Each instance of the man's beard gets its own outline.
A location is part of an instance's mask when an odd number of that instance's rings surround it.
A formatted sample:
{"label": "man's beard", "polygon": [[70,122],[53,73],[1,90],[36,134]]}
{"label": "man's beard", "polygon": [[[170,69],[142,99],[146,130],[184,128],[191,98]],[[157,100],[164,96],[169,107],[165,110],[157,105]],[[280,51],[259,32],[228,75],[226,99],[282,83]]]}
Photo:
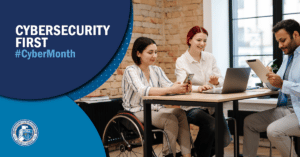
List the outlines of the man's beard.
{"label": "man's beard", "polygon": [[280,48],[283,49],[287,48],[288,52],[286,55],[290,55],[294,53],[295,50],[298,46],[293,38],[291,41],[287,46],[288,47]]}

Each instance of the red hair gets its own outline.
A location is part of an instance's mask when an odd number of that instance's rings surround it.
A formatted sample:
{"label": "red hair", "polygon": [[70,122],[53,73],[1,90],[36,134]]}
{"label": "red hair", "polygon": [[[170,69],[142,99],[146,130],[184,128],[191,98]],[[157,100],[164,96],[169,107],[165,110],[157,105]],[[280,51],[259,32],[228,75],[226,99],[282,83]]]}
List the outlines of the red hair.
{"label": "red hair", "polygon": [[194,26],[194,27],[190,29],[187,35],[187,45],[190,46],[189,40],[193,38],[195,34],[200,33],[205,33],[208,37],[208,33],[206,29],[202,27],[196,26]]}

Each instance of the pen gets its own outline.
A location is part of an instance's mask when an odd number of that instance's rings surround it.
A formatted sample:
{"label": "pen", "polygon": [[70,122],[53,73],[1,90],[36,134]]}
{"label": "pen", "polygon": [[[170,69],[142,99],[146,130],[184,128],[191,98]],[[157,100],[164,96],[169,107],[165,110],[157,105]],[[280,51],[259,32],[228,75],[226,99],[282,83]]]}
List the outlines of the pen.
{"label": "pen", "polygon": [[276,61],[278,59],[274,59],[274,60],[269,62],[267,65],[268,66],[272,63]]}

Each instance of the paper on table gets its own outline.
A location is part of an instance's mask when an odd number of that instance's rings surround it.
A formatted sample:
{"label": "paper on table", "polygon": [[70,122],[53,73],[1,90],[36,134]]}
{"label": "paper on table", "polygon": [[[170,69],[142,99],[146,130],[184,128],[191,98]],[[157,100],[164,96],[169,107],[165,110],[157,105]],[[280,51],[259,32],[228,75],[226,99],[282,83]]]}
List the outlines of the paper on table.
{"label": "paper on table", "polygon": [[262,63],[259,59],[255,59],[251,60],[246,60],[247,63],[256,74],[261,80],[262,82],[266,83],[270,82],[267,80],[267,76],[266,76],[269,71]]}

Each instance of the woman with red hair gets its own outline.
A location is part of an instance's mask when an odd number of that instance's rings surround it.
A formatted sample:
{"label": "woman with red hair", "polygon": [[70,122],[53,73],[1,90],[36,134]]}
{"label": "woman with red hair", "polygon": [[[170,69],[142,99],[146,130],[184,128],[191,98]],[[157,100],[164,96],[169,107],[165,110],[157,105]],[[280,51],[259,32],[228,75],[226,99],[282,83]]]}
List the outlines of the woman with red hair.
{"label": "woman with red hair", "polygon": [[[176,62],[176,67],[175,74],[178,82],[183,82],[188,73],[193,73],[194,75],[193,79],[191,80],[192,84],[192,92],[201,92],[213,88],[213,86],[222,87],[224,80],[218,67],[217,68],[216,60],[212,54],[203,50],[205,50],[208,33],[203,27],[196,26],[191,28],[187,35],[187,44],[189,47],[184,54],[179,57]],[[186,111],[188,122],[200,127],[197,137],[194,143],[198,157],[208,157],[214,155],[213,149],[215,138],[215,119],[212,115],[214,112],[214,108],[194,106],[182,106],[180,107]],[[231,140],[229,131],[227,125],[224,125],[225,129],[224,140],[224,145],[227,146]],[[224,124],[228,124],[225,121]]]}

